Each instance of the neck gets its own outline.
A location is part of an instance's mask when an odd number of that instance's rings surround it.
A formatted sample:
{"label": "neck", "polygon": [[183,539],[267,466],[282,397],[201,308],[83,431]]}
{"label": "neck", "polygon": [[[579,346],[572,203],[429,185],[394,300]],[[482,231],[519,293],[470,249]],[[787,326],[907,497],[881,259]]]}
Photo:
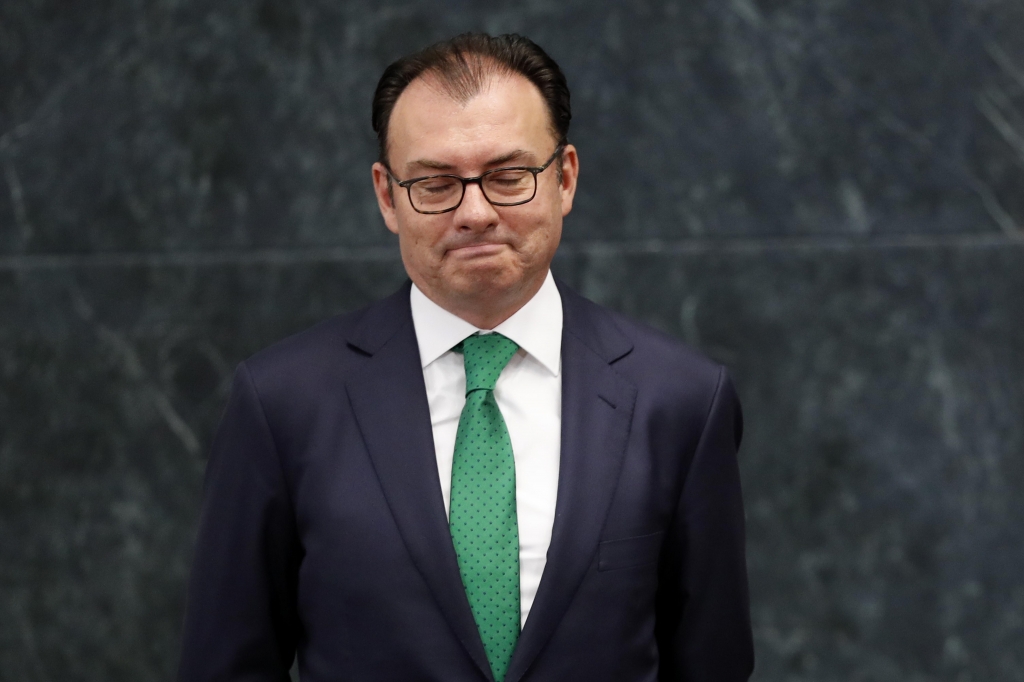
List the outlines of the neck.
{"label": "neck", "polygon": [[544,283],[547,272],[539,280],[512,291],[508,291],[497,294],[489,292],[485,295],[476,295],[460,296],[456,295],[442,296],[417,282],[417,285],[428,298],[444,309],[476,327],[483,330],[492,330],[517,312],[533,298]]}

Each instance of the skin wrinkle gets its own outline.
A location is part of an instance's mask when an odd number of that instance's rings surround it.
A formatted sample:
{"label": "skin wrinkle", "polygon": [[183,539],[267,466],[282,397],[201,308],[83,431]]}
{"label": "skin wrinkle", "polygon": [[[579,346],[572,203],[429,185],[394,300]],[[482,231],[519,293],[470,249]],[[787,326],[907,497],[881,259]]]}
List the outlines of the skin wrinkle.
{"label": "skin wrinkle", "polygon": [[[518,165],[534,166],[537,162],[533,160],[533,154],[527,150],[516,150],[491,159],[483,164],[485,169],[499,167],[505,164],[514,163]],[[406,168],[408,174],[421,167],[428,170],[447,171],[454,170],[454,166],[445,162],[428,159],[421,159],[410,162]],[[401,180],[412,179],[408,177]]]}
{"label": "skin wrinkle", "polygon": [[[381,162],[374,164],[372,173],[378,203],[388,229],[398,235],[402,260],[411,278],[426,296],[443,308],[482,329],[492,329],[516,312],[540,289],[560,240],[563,218],[571,211],[578,173],[576,148],[568,144],[562,153],[559,179],[557,162],[537,176],[537,194],[531,202],[513,207],[493,207],[476,184],[467,186],[462,204],[455,211],[434,215],[418,214],[410,205],[406,191],[389,192],[388,171]],[[558,142],[551,130],[549,111],[539,90],[527,78],[517,75],[492,75],[471,99],[462,103],[423,77],[412,81],[396,102],[389,121],[389,148],[393,167],[402,169],[406,178],[443,171],[471,178],[499,165],[537,165],[551,154]]]}

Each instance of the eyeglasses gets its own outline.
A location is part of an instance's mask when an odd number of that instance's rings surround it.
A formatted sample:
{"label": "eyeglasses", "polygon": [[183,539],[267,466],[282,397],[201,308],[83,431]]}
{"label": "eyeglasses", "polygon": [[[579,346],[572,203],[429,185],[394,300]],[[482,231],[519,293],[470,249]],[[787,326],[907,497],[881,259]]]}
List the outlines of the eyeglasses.
{"label": "eyeglasses", "polygon": [[430,175],[401,181],[387,168],[389,175],[400,186],[407,190],[411,206],[420,214],[439,214],[453,211],[461,205],[467,184],[478,183],[486,200],[494,206],[514,206],[527,203],[535,197],[537,188],[537,175],[547,169],[563,150],[565,145],[558,145],[549,159],[540,167],[523,166],[498,168],[487,171],[479,176],[467,178],[449,174]]}

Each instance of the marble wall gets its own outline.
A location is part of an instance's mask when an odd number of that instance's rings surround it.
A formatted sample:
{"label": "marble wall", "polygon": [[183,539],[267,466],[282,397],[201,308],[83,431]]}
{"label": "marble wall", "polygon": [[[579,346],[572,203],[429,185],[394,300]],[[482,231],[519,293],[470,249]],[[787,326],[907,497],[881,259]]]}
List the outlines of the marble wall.
{"label": "marble wall", "polygon": [[368,119],[372,90],[384,66],[403,53],[466,29],[530,35],[561,63],[572,88],[582,182],[555,271],[587,295],[677,335],[733,368],[748,424],[741,459],[749,526],[748,546],[759,681],[1010,681],[1024,678],[1024,220],[1024,10],[1020,0],[711,0],[631,3],[537,0],[521,3],[277,0],[58,2],[54,0],[5,0],[0,6],[0,666],[0,680],[156,681],[172,678],[205,457],[235,363],[280,337],[389,293],[404,279],[395,244],[377,214],[368,178],[376,147]]}

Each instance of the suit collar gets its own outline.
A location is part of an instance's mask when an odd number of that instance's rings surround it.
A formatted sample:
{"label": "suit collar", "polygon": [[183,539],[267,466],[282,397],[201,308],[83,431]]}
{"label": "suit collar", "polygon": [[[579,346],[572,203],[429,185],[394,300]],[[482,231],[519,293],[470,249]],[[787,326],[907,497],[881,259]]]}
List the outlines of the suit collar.
{"label": "suit collar", "polygon": [[349,345],[368,355],[373,355],[381,348],[407,323],[411,322],[409,302],[409,294],[412,282],[408,279],[395,293],[366,308],[362,317],[347,339]]}
{"label": "suit collar", "polygon": [[631,352],[633,345],[630,339],[623,334],[606,310],[586,299],[559,280],[555,279],[563,303],[565,332],[574,336],[607,364],[612,364]]}
{"label": "suit collar", "polygon": [[612,364],[632,351],[632,343],[617,327],[609,313],[559,283],[565,317],[563,336],[562,431],[560,465],[555,519],[547,562],[535,600],[512,659],[505,682],[516,682],[525,675],[554,633],[588,570],[592,567],[604,521],[612,500],[624,457],[637,393],[636,388],[613,369]]}
{"label": "suit collar", "polygon": [[[550,270],[540,289],[525,305],[493,330],[516,342],[519,347],[539,362],[555,377],[560,374],[561,341],[563,325],[563,312],[560,294]],[[410,306],[419,349],[422,367],[426,367],[467,337],[482,330],[453,314],[432,301],[413,283],[410,293]]]}
{"label": "suit collar", "polygon": [[[637,389],[611,366],[632,350],[632,343],[619,329],[610,314],[556,280],[565,313],[562,334],[562,437],[556,513],[546,567],[535,600],[511,662],[506,682],[516,682],[524,676],[550,639],[594,559],[604,521],[613,496],[632,422]],[[351,404],[375,469],[406,546],[459,640],[485,676],[490,677],[490,668],[461,581],[438,478],[429,413],[409,301],[410,281],[396,293],[367,309],[347,342],[371,358],[346,384]]]}
{"label": "suit collar", "polygon": [[408,551],[457,637],[485,676],[490,676],[490,667],[463,587],[442,498],[434,449],[429,410],[409,304],[409,281],[397,293],[368,308],[347,342],[370,358],[348,379],[346,387],[354,415],[391,512]]}

